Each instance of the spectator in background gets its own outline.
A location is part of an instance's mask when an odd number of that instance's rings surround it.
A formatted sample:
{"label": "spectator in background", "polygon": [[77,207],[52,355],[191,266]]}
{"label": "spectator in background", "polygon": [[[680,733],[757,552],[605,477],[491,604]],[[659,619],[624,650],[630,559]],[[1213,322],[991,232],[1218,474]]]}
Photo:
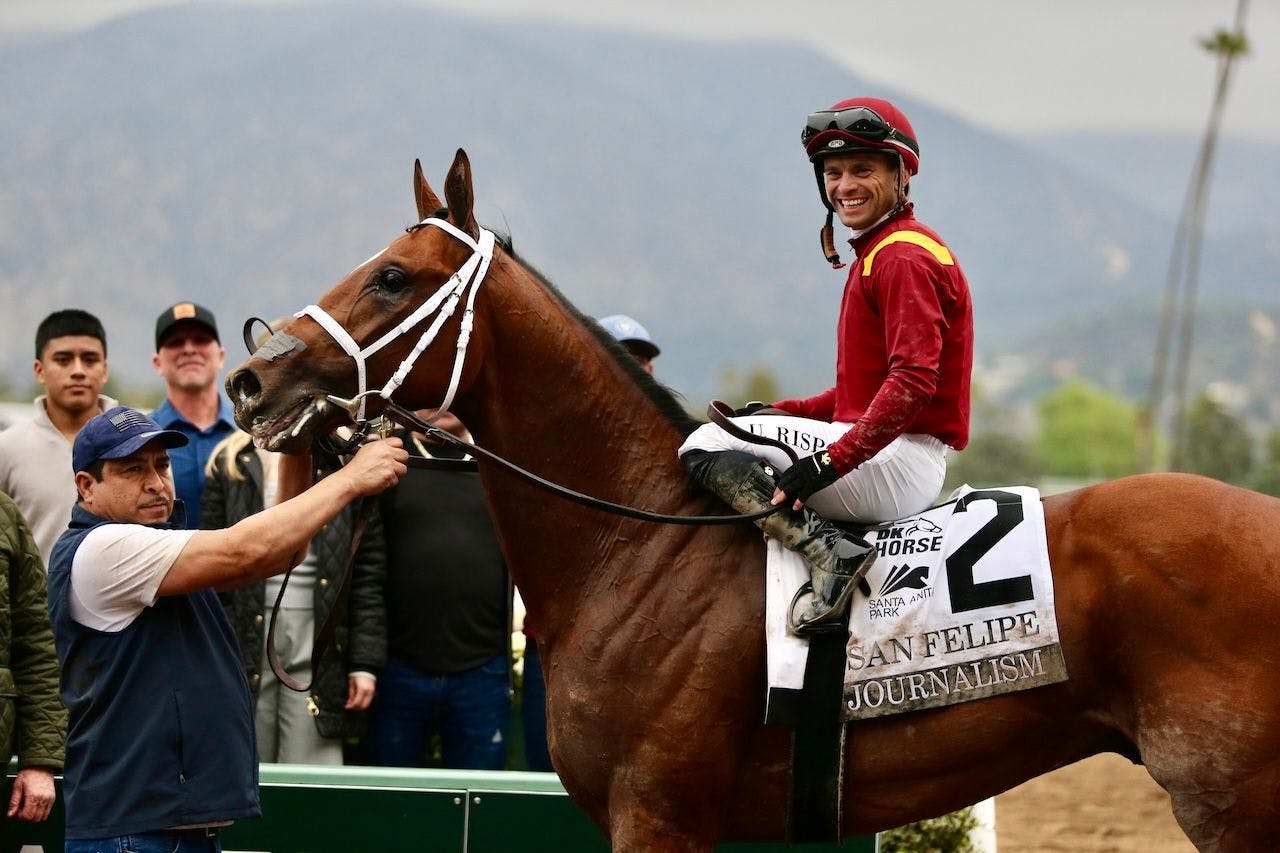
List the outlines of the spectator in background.
{"label": "spectator in background", "polygon": [[0,690],[0,754],[5,768],[16,751],[19,765],[6,813],[7,818],[41,822],[48,817],[55,799],[54,774],[62,769],[68,715],[58,695],[59,673],[46,599],[46,573],[31,532],[13,500],[0,491],[0,572],[8,594],[0,597],[0,669],[7,682]]}
{"label": "spectator in background", "polygon": [[[385,766],[427,766],[432,735],[440,735],[443,767],[463,769],[504,769],[511,700],[509,665],[512,591],[475,465],[441,470],[411,468],[401,483],[381,496],[387,552],[388,661],[379,681],[364,748],[371,763]],[[461,460],[470,458],[453,447],[412,433],[404,438],[410,454],[429,459]],[[470,439],[459,419],[445,412],[436,425],[458,436]]]}
{"label": "spectator in background", "polygon": [[[296,692],[280,682],[268,664],[265,648],[267,628],[283,577],[277,576],[218,594],[237,638],[256,707],[255,719],[259,761],[306,764],[343,764],[343,739],[360,737],[366,731],[366,713],[375,691],[376,677],[386,660],[386,614],[383,595],[385,559],[380,518],[374,505],[355,553],[346,612],[314,673],[310,667],[316,632],[335,606],[346,569],[359,508],[352,503],[314,536],[306,558],[292,571],[279,611],[275,639],[281,666],[298,681],[312,684],[308,694]],[[207,466],[201,523],[203,529],[222,529],[276,504],[280,455],[253,448],[248,434],[237,430],[215,448]],[[339,468],[336,459],[316,457],[315,475],[318,480]]]}
{"label": "spectator in background", "polygon": [[61,693],[69,711],[65,784],[67,853],[110,849],[221,850],[218,828],[236,819],[260,814],[251,702],[235,638],[213,590],[234,588],[282,572],[323,525],[357,497],[380,493],[404,474],[406,454],[397,438],[365,445],[345,468],[302,491],[312,465],[307,455],[281,461],[279,503],[222,531],[181,530],[169,523],[175,502],[167,448],[186,445],[187,436],[160,426],[134,409],[118,407],[90,420],[75,439],[72,464],[79,498],[68,529],[55,545],[49,569],[49,607],[61,672]]}
{"label": "spectator in background", "polygon": [[653,361],[660,353],[659,347],[655,345],[645,327],[631,317],[621,314],[605,316],[599,320],[600,325],[614,337],[641,365],[648,373],[653,374]]}
{"label": "spectator in background", "polygon": [[156,320],[153,365],[166,384],[166,400],[150,414],[162,427],[184,433],[189,443],[171,453],[172,471],[177,497],[184,505],[184,514],[175,516],[174,524],[192,529],[199,525],[206,464],[215,446],[235,429],[232,407],[220,390],[218,378],[227,356],[221,345],[213,312],[192,302],[180,302],[163,311]]}
{"label": "spectator in background", "polygon": [[74,501],[74,480],[69,472],[73,439],[87,420],[118,403],[101,392],[108,378],[106,334],[98,318],[78,308],[52,312],[37,326],[33,370],[36,381],[45,387],[46,393],[34,399],[34,417],[0,433],[0,489],[11,497],[34,533],[42,564],[47,564],[53,544],[66,528]]}

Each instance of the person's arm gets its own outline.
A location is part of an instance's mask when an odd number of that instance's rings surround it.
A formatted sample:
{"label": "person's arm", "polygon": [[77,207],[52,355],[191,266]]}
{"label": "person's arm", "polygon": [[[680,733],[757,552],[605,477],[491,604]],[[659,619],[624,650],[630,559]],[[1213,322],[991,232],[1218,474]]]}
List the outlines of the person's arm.
{"label": "person's arm", "polygon": [[782,400],[772,403],[771,407],[784,411],[789,414],[810,419],[830,422],[834,419],[835,399],[836,395],[834,386],[821,393],[811,397]]}
{"label": "person's arm", "polygon": [[[377,494],[395,483],[406,471],[407,454],[399,439],[391,438],[364,445],[348,465],[294,497],[246,518],[227,529],[195,531],[161,582],[157,595],[163,596],[183,594],[206,588],[230,589],[283,572],[316,532],[356,497]],[[303,479],[287,457],[281,460],[281,496],[288,495]],[[307,479],[310,475],[310,459],[306,459]]]}
{"label": "person's arm", "polygon": [[47,603],[45,568],[30,529],[16,508],[10,502],[12,535],[9,565],[10,648],[8,661],[16,689],[13,748],[20,768],[39,771],[26,777],[33,785],[24,787],[24,800],[10,799],[11,814],[23,814],[23,819],[43,820],[52,804],[52,789],[38,784],[43,775],[62,768],[67,728],[67,713],[59,695],[59,669]]}
{"label": "person's arm", "polygon": [[370,515],[354,559],[348,613],[349,632],[345,660],[348,672],[348,696],[344,707],[349,710],[363,710],[368,708],[376,692],[376,675],[385,665],[387,650],[387,621],[385,601],[386,556],[379,503],[375,502],[369,510]]}
{"label": "person's arm", "polygon": [[812,494],[821,491],[871,458],[910,428],[935,393],[940,372],[942,342],[947,325],[941,294],[943,288],[935,264],[920,256],[914,248],[902,243],[903,247],[880,257],[872,283],[883,324],[888,373],[864,412],[844,435],[824,449],[800,459],[780,476],[771,502],[777,506],[790,498],[793,508],[799,510]]}
{"label": "person's arm", "polygon": [[874,286],[883,311],[888,372],[883,383],[856,424],[828,448],[836,470],[842,475],[862,464],[908,430],[936,392],[941,370],[942,347],[948,324],[942,302],[945,283],[938,265],[922,251],[907,245],[901,245],[879,259]]}

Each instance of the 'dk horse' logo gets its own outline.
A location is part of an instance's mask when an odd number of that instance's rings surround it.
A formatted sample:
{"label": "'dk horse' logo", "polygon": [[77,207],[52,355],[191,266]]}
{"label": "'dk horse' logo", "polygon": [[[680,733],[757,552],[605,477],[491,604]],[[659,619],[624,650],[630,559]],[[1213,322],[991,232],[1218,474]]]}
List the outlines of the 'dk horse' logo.
{"label": "'dk horse' logo", "polygon": [[921,517],[912,520],[910,524],[903,530],[903,535],[910,535],[914,533],[923,532],[932,534],[942,532],[942,528],[928,519]]}
{"label": "'dk horse' logo", "polygon": [[918,590],[926,588],[928,581],[929,568],[927,565],[914,567],[904,564],[900,566],[893,566],[888,573],[880,594],[883,597],[905,588],[909,588]]}

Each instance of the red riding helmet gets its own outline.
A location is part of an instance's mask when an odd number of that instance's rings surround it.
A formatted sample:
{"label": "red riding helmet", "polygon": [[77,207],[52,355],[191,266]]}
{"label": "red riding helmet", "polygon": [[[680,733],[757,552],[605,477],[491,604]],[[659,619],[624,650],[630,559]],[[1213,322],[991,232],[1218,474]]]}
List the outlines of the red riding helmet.
{"label": "red riding helmet", "polygon": [[833,105],[830,109],[816,112],[810,115],[802,132],[802,142],[813,166],[820,197],[828,212],[826,222],[819,235],[824,255],[837,269],[843,266],[834,247],[833,230],[833,209],[826,194],[822,161],[825,156],[862,151],[880,151],[898,155],[899,161],[911,176],[917,174],[919,166],[919,149],[914,130],[905,115],[890,102],[877,98],[864,97],[844,100]]}
{"label": "red riding helmet", "polygon": [[919,168],[919,149],[914,130],[906,116],[890,102],[877,98],[864,97],[844,100],[825,110],[811,114],[802,133],[802,141],[811,161],[817,162],[822,156],[862,150],[880,150],[900,155],[910,175],[916,175]]}

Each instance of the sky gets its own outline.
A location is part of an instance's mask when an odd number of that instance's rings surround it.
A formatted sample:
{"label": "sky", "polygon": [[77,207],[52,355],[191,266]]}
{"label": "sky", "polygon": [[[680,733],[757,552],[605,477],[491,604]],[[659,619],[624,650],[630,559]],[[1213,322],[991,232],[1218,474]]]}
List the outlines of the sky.
{"label": "sky", "polygon": [[[909,5],[876,0],[658,0],[606,3],[595,0],[408,0],[471,14],[509,19],[524,16],[581,24],[710,38],[780,38],[811,44],[871,82],[881,82],[994,130],[1022,135],[1088,131],[1093,126],[1113,132],[1147,131],[1202,134],[1213,90],[1216,61],[1196,44],[1199,37],[1233,26],[1239,0],[913,0]],[[1280,2],[1252,0],[1246,7],[1245,26],[1252,52],[1234,67],[1223,133],[1266,142],[1280,142],[1280,111],[1270,106],[1280,89]],[[116,15],[191,0],[0,0],[0,34],[38,30],[64,30],[89,26]],[[214,2],[281,2],[277,0],[210,0]]]}

